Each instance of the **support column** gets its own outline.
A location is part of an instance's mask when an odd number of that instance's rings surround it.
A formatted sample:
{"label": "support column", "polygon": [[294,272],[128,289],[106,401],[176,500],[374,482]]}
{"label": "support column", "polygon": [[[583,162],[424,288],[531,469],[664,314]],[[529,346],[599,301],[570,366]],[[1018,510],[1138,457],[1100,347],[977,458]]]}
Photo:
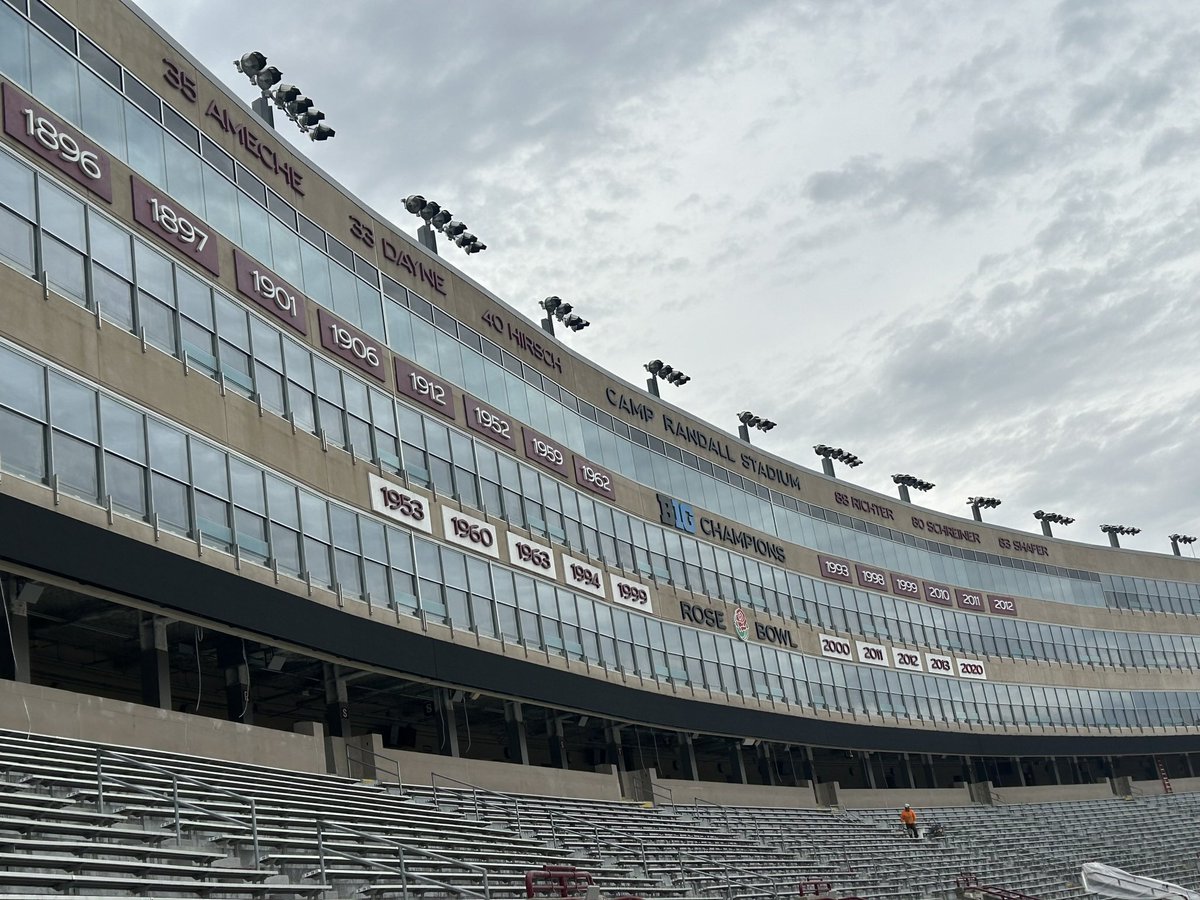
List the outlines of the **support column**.
{"label": "support column", "polygon": [[254,713],[251,695],[250,675],[243,639],[221,635],[217,643],[218,663],[224,671],[227,708],[227,720],[249,725],[253,725]]}
{"label": "support column", "polygon": [[1020,758],[1016,757],[1012,757],[1012,763],[1016,773],[1019,786],[1023,787],[1027,786],[1022,764]]}
{"label": "support column", "polygon": [[740,740],[735,740],[731,742],[730,753],[731,778],[734,783],[748,784],[748,779],[742,749],[742,744]]}
{"label": "support column", "polygon": [[443,755],[459,758],[460,752],[454,699],[449,690],[444,688],[434,688],[434,699],[436,718],[438,752]]}
{"label": "support column", "polygon": [[569,769],[569,762],[565,748],[562,718],[556,715],[550,717],[546,720],[547,728],[547,735],[551,765],[556,768],[563,769]]}
{"label": "support column", "polygon": [[772,763],[772,754],[771,745],[764,742],[757,745],[758,767],[761,779],[764,784],[773,786],[778,784],[778,780],[775,772],[775,767]]}
{"label": "support column", "polygon": [[522,765],[530,765],[530,760],[527,741],[527,735],[522,704],[518,701],[505,701],[506,736],[507,740],[506,746],[509,759]]}
{"label": "support column", "polygon": [[351,723],[347,684],[343,676],[339,665],[331,663],[323,663],[323,675],[326,706],[326,722],[327,732],[330,737],[347,738],[351,736]]}
{"label": "support column", "polygon": [[816,784],[819,780],[816,768],[811,746],[805,744],[804,748],[802,769],[804,778],[812,784]]}
{"label": "support column", "polygon": [[680,736],[679,748],[681,779],[699,781],[698,768],[695,754],[693,737],[686,733]]}
{"label": "support column", "polygon": [[29,645],[28,608],[38,600],[43,590],[42,586],[18,578],[6,576],[3,581],[4,593],[8,608],[4,621],[0,623],[0,639],[0,677],[22,683],[31,683],[31,667]]}
{"label": "support column", "polygon": [[627,771],[623,749],[623,744],[621,734],[621,726],[609,724],[604,727],[606,747],[606,755],[609,763],[615,766],[620,775],[624,775]]}
{"label": "support column", "polygon": [[907,776],[907,785],[909,789],[916,789],[915,779],[911,762],[911,758],[909,753],[905,752],[902,755],[904,770]]}
{"label": "support column", "polygon": [[1187,775],[1187,777],[1195,777],[1193,766],[1190,753],[1182,753],[1185,764]]}
{"label": "support column", "polygon": [[1063,783],[1060,774],[1056,759],[1053,757],[1049,757],[1050,768],[1056,785],[1060,785]]}
{"label": "support column", "polygon": [[927,753],[922,755],[922,763],[924,767],[929,788],[937,788],[938,786],[932,754]]}
{"label": "support column", "polygon": [[166,632],[168,621],[165,617],[146,613],[140,615],[139,630],[142,701],[145,705],[168,710],[172,708],[169,656]]}
{"label": "support column", "polygon": [[1084,783],[1084,780],[1081,768],[1079,764],[1078,757],[1072,755],[1069,759],[1069,768],[1072,778],[1073,783],[1080,784]]}
{"label": "support column", "polygon": [[860,760],[867,778],[867,784],[870,789],[877,789],[877,785],[872,763],[870,751],[860,751]]}

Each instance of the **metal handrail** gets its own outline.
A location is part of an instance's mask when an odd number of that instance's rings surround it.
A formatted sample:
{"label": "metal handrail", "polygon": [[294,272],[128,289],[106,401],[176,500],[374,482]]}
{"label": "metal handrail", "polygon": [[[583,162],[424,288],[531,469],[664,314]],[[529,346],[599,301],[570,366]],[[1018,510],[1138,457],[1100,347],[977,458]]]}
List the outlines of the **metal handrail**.
{"label": "metal handrail", "polygon": [[482,820],[479,801],[479,793],[498,797],[506,802],[513,805],[516,815],[517,832],[523,831],[522,824],[519,798],[486,788],[435,772],[430,772],[434,806],[440,809],[437,780],[441,779],[470,789],[476,820]]}
{"label": "metal handrail", "polygon": [[[401,876],[402,897],[408,898],[408,880],[411,879],[441,888],[454,894],[491,900],[490,887],[487,869],[481,866],[354,828],[343,824],[333,824],[319,819],[316,823],[319,864],[322,883],[329,884],[327,876],[326,853],[339,855],[357,862],[397,873]],[[482,874],[483,893],[473,889],[449,884],[419,873],[408,873],[405,852],[452,864]],[[326,833],[344,833],[395,848],[398,856],[399,867],[392,866],[333,847],[326,847],[324,837]]]}
{"label": "metal handrail", "polygon": [[[190,776],[183,775],[130,756],[102,748],[96,748],[97,810],[103,814],[105,810],[104,784],[105,780],[159,799],[170,799],[173,805],[176,840],[182,840],[181,808],[195,810],[218,819],[243,827],[245,823],[240,820],[179,797],[179,781],[204,788],[209,791],[225,795],[248,805],[250,813],[250,824],[253,848],[254,868],[258,869],[260,865],[260,854],[256,800]],[[171,777],[171,793],[169,798],[163,793],[104,771],[103,762],[105,758],[115,759],[131,765]]]}
{"label": "metal handrail", "polygon": [[673,813],[675,809],[672,789],[665,786],[658,785],[651,781],[651,787],[652,801],[657,805],[657,799],[660,795],[665,797],[666,801],[665,805],[670,807]]}
{"label": "metal handrail", "polygon": [[[625,848],[632,843],[637,846],[643,872],[648,875],[649,871],[645,845],[643,841],[597,823],[559,811],[558,818],[579,819],[583,824],[561,826],[562,830],[585,837],[590,833],[594,844],[595,852],[599,857],[601,845]],[[558,842],[560,826],[553,810],[549,810],[548,815],[552,833]],[[617,834],[617,839],[600,838],[601,831]]]}
{"label": "metal handrail", "polygon": [[[684,871],[681,857],[685,855],[692,859],[697,859],[720,867],[725,876],[727,896],[732,898],[732,881],[730,877],[730,871],[737,872],[752,879],[751,884],[753,886],[765,878],[761,874],[747,868],[735,865],[676,847],[677,858],[680,863],[680,873],[682,877]],[[767,875],[766,880],[770,887],[770,897],[779,898],[779,887],[775,877]]]}
{"label": "metal handrail", "polygon": [[399,763],[398,761],[380,754],[370,749],[346,743],[345,748],[348,761],[352,753],[357,753],[360,757],[359,762],[363,764],[369,763],[372,767],[378,767],[379,760],[393,767],[396,775],[396,783],[400,791],[400,796],[406,796]]}

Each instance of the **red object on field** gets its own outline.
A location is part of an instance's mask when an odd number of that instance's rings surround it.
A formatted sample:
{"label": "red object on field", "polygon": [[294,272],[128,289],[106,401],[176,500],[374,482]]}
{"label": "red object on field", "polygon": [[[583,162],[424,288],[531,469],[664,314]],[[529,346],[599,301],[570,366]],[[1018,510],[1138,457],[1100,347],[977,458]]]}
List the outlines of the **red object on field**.
{"label": "red object on field", "polygon": [[572,866],[556,866],[549,865],[537,870],[530,870],[525,873],[526,898],[538,896],[576,897],[585,895],[588,886],[594,883],[590,873]]}

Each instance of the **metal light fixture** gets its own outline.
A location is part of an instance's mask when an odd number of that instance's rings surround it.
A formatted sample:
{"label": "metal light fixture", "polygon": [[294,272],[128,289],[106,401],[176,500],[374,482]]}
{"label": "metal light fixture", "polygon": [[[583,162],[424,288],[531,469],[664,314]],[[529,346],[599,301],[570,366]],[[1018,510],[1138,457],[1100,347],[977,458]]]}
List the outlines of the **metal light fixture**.
{"label": "metal light fixture", "polygon": [[813,447],[814,453],[822,458],[823,473],[831,477],[836,477],[833,465],[834,460],[840,461],[850,468],[855,468],[864,462],[854,454],[841,448],[836,448],[828,445],[818,444]]}
{"label": "metal light fixture", "polygon": [[1119,548],[1118,535],[1123,535],[1134,536],[1141,532],[1140,528],[1122,525],[1102,524],[1099,529],[1108,535],[1111,547]]}
{"label": "metal light fixture", "polygon": [[971,508],[974,521],[983,522],[980,512],[981,508],[994,509],[1001,505],[1002,501],[993,497],[973,496],[968,498],[966,502]]}
{"label": "metal light fixture", "polygon": [[902,501],[907,502],[911,502],[909,488],[913,488],[925,492],[930,490],[935,487],[935,484],[908,474],[894,474],[892,477],[893,481],[898,487],[899,496]]}
{"label": "metal light fixture", "polygon": [[777,426],[777,423],[758,416],[748,411],[744,411],[739,413],[737,417],[740,423],[739,428],[739,435],[743,441],[750,443],[749,428],[756,428],[761,431],[766,432]]}
{"label": "metal light fixture", "polygon": [[675,386],[683,386],[692,379],[681,371],[657,359],[647,363],[644,367],[650,374],[647,384],[648,391],[655,396],[660,396],[657,382],[661,379]]}
{"label": "metal light fixture", "polygon": [[1197,540],[1196,536],[1175,533],[1168,536],[1171,542],[1173,555],[1181,556],[1179,544],[1194,544]]}
{"label": "metal light fixture", "polygon": [[314,141],[324,141],[336,135],[335,129],[321,123],[326,114],[314,107],[312,100],[304,96],[296,85],[281,83],[282,74],[278,68],[266,65],[266,56],[259,51],[251,51],[234,61],[235,68],[247,77],[261,92],[261,96],[253,102],[252,109],[269,125],[274,126],[274,117],[271,102]]}
{"label": "metal light fixture", "polygon": [[590,326],[590,322],[572,312],[573,306],[569,303],[556,296],[549,296],[537,304],[546,311],[547,315],[541,322],[542,328],[552,335],[555,333],[553,323],[555,318],[574,333]]}
{"label": "metal light fixture", "polygon": [[1051,523],[1067,526],[1075,522],[1074,518],[1052,512],[1047,512],[1042,510],[1038,510],[1033,513],[1034,517],[1041,521],[1041,525],[1043,534],[1049,537],[1053,537],[1052,531],[1050,527]]}
{"label": "metal light fixture", "polygon": [[418,237],[421,243],[434,254],[438,253],[435,232],[440,232],[450,241],[470,255],[487,249],[487,245],[481,242],[475,235],[468,232],[465,224],[454,219],[452,213],[435,202],[426,200],[423,195],[415,194],[405,198],[404,207],[407,212],[423,219],[425,224],[418,229]]}

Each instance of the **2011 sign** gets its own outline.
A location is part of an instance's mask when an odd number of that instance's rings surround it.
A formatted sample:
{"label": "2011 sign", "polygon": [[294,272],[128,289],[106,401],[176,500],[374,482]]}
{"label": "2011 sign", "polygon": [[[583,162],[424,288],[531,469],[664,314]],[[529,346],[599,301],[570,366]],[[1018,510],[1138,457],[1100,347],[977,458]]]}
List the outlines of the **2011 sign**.
{"label": "2011 sign", "polygon": [[909,671],[920,672],[924,671],[921,659],[921,654],[916,651],[892,647],[892,651],[893,663],[895,668]]}
{"label": "2011 sign", "polygon": [[983,595],[976,591],[957,589],[955,591],[956,602],[959,608],[972,610],[980,612],[984,611]]}
{"label": "2011 sign", "polygon": [[387,353],[374,339],[319,307],[318,318],[321,345],[338,357],[382,382],[386,380],[384,361]]}
{"label": "2011 sign", "polygon": [[568,586],[584,591],[598,597],[605,597],[603,570],[587,562],[562,554],[563,577]]}
{"label": "2011 sign", "polygon": [[41,105],[8,83],[2,85],[4,129],[7,134],[89,191],[111,204],[113,198],[110,159],[104,151],[76,129]]}
{"label": "2011 sign", "polygon": [[986,671],[983,662],[978,660],[974,660],[956,659],[959,677],[977,680],[987,680]]}
{"label": "2011 sign", "polygon": [[448,507],[442,507],[443,533],[446,540],[477,553],[496,559],[500,557],[496,529],[490,524],[474,517]]}
{"label": "2011 sign", "polygon": [[850,642],[841,638],[824,634],[820,634],[818,638],[823,656],[849,661],[853,661],[853,654]]}
{"label": "2011 sign", "polygon": [[885,646],[861,641],[856,641],[856,648],[859,661],[867,664],[885,667],[889,666],[887,649]]}
{"label": "2011 sign", "polygon": [[406,488],[369,473],[370,502],[372,510],[388,518],[414,529],[431,534],[432,528],[427,499],[410,491]]}
{"label": "2011 sign", "polygon": [[653,612],[653,606],[651,596],[647,587],[640,583],[623,578],[613,574],[611,578],[613,598],[617,603]]}
{"label": "2011 sign", "polygon": [[820,555],[818,559],[819,571],[823,577],[848,583],[852,582],[850,565],[847,561]]}
{"label": "2011 sign", "polygon": [[308,334],[306,297],[281,278],[260,265],[236,247],[233,251],[235,268],[236,284],[239,292],[276,318],[302,334]]}
{"label": "2011 sign", "polygon": [[552,579],[557,577],[553,551],[550,547],[522,537],[509,530],[507,534],[508,556],[510,563],[518,567]]}

